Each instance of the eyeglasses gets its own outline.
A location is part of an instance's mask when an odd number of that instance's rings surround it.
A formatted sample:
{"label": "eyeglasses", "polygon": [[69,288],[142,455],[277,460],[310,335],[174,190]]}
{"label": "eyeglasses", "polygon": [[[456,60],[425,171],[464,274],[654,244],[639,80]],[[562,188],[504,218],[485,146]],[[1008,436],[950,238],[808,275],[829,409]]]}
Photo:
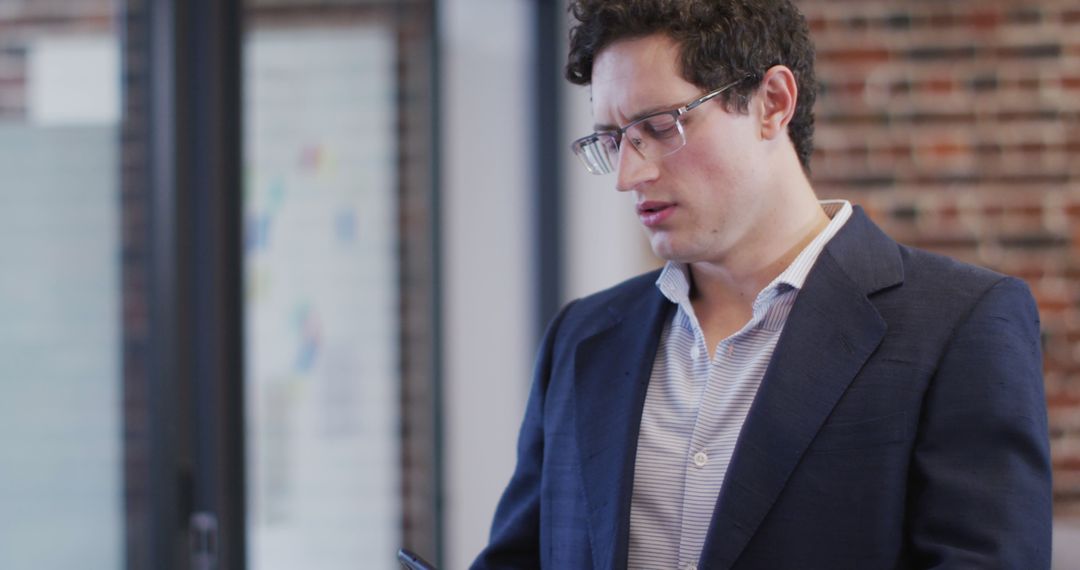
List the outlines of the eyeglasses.
{"label": "eyeglasses", "polygon": [[607,174],[613,172],[618,162],[620,145],[624,136],[629,139],[632,145],[646,160],[656,160],[672,154],[685,147],[686,139],[682,116],[692,110],[752,76],[746,76],[736,81],[712,91],[689,103],[676,109],[649,114],[613,131],[596,132],[576,140],[571,145],[572,150],[580,159],[590,173],[597,175]]}

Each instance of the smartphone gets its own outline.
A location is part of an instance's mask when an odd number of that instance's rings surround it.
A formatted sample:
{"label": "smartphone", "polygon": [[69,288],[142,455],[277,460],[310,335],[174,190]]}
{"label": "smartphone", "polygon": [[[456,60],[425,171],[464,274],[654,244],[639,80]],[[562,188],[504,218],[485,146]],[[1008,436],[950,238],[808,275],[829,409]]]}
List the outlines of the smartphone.
{"label": "smartphone", "polygon": [[398,551],[397,556],[399,561],[403,567],[409,570],[436,570],[435,566],[425,560],[416,554],[406,549],[403,548]]}

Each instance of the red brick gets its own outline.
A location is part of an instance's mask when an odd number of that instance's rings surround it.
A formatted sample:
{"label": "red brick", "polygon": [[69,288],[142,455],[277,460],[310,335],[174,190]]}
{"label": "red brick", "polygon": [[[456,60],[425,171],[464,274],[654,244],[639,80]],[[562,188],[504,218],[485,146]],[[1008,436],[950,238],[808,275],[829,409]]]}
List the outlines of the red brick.
{"label": "red brick", "polygon": [[930,16],[927,21],[927,25],[932,28],[942,29],[954,27],[959,19],[951,14],[943,13],[937,13]]}
{"label": "red brick", "polygon": [[958,221],[960,216],[960,208],[954,203],[950,203],[939,208],[938,207],[937,213],[940,219],[944,222],[949,223],[953,223]]}
{"label": "red brick", "polygon": [[966,154],[969,149],[964,145],[950,141],[943,141],[932,145],[930,148],[933,154],[940,158],[953,158],[959,155]]}
{"label": "red brick", "polygon": [[912,148],[908,145],[895,145],[884,149],[885,153],[894,158],[910,158],[912,155]]}
{"label": "red brick", "polygon": [[1021,90],[1026,91],[1035,91],[1040,89],[1041,83],[1039,79],[1035,78],[1022,78],[1016,82],[1016,86]]}
{"label": "red brick", "polygon": [[997,29],[1001,22],[1001,16],[999,12],[989,9],[980,9],[972,12],[969,17],[969,21],[974,28],[981,31],[989,31]]}
{"label": "red brick", "polygon": [[858,63],[862,64],[871,63],[883,63],[888,62],[891,58],[891,54],[889,50],[882,48],[851,48],[847,49],[831,51],[817,54],[819,61],[824,61],[832,63],[841,63],[845,64]]}
{"label": "red brick", "polygon": [[1010,267],[1005,269],[1005,273],[1019,278],[1029,283],[1042,278],[1046,275],[1045,271],[1042,267],[1031,265],[1032,266],[1016,267]]}
{"label": "red brick", "polygon": [[1059,470],[1063,471],[1080,472],[1080,456],[1068,456],[1066,457],[1061,457],[1053,459],[1053,467],[1055,471]]}
{"label": "red brick", "polygon": [[924,86],[925,90],[931,93],[938,94],[949,94],[953,92],[955,88],[955,84],[953,80],[949,78],[938,78],[926,82]]}
{"label": "red brick", "polygon": [[1068,311],[1073,307],[1073,303],[1060,298],[1044,297],[1040,298],[1040,296],[1036,294],[1037,303],[1040,313],[1064,313]]}
{"label": "red brick", "polygon": [[1061,18],[1063,23],[1070,24],[1080,24],[1080,9],[1067,9],[1062,12]]}

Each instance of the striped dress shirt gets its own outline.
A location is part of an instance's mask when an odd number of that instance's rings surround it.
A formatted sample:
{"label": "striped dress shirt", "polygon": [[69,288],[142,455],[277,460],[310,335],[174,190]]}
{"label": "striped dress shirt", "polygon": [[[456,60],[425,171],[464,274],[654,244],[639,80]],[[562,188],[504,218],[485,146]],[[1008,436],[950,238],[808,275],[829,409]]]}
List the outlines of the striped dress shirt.
{"label": "striped dress shirt", "polygon": [[752,317],[739,331],[720,341],[711,355],[691,304],[689,268],[683,263],[668,262],[656,283],[663,295],[679,307],[672,321],[665,323],[647,390],[635,462],[630,524],[629,567],[633,569],[695,569],[738,435],[798,293],[826,243],[837,233],[851,215],[852,207],[847,201],[822,201],[822,205],[831,221],[787,268],[755,297]]}

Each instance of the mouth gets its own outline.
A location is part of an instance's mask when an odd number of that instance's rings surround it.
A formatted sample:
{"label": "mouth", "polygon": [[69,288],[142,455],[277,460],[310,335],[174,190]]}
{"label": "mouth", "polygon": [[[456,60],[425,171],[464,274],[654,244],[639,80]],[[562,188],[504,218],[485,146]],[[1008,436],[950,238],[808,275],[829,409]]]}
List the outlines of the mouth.
{"label": "mouth", "polygon": [[654,227],[660,224],[673,214],[676,206],[674,203],[655,201],[647,201],[638,204],[636,209],[639,218],[646,227]]}

